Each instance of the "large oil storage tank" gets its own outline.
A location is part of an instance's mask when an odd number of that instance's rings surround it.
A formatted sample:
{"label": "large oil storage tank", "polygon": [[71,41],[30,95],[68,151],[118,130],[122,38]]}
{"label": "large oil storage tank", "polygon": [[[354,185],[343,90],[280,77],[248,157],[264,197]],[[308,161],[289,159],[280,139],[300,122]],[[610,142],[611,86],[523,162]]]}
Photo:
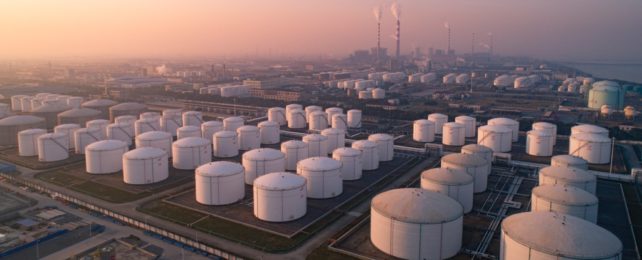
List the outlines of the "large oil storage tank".
{"label": "large oil storage tank", "polygon": [[597,223],[598,213],[598,198],[594,195],[582,189],[576,187],[563,185],[543,185],[535,187],[532,191],[531,202],[531,211],[535,212],[540,211],[553,212],[557,212],[578,217],[584,219],[593,223]]}
{"label": "large oil storage tank", "polygon": [[[176,116],[177,115],[167,114],[164,113],[161,117],[159,121],[160,125],[160,130],[170,133],[172,136],[176,136],[177,132],[177,129],[181,127],[182,125],[182,120],[180,115]],[[152,122],[154,121],[150,121],[148,122]]]}
{"label": "large oil storage tank", "polygon": [[323,156],[327,156],[328,152],[328,148],[327,141],[328,143],[328,138],[322,135],[318,134],[309,134],[302,137],[302,141],[306,143],[308,146],[308,156],[310,157]]}
{"label": "large oil storage tank", "polygon": [[276,122],[277,123],[281,126],[283,126],[287,124],[285,109],[284,109],[280,107],[271,107],[273,108],[269,108],[267,113],[268,121]]}
{"label": "large oil storage tank", "polygon": [[247,126],[242,126],[237,129],[239,148],[240,150],[244,150],[246,151],[254,149],[259,148],[261,143],[260,129],[258,127],[250,125],[245,125]]}
{"label": "large oil storage tank", "polygon": [[484,192],[487,187],[488,176],[491,171],[491,167],[490,162],[480,156],[468,154],[456,153],[446,155],[441,158],[441,167],[449,169],[461,170],[472,176],[474,179],[474,192],[477,193]]}
{"label": "large oil storage tank", "polygon": [[442,78],[442,83],[445,84],[454,84],[456,83],[456,79],[457,75],[456,73],[450,73],[446,75]]}
{"label": "large oil storage tank", "polygon": [[320,131],[327,128],[328,126],[328,117],[326,113],[321,111],[315,111],[310,114],[309,119],[309,129],[312,130],[316,130]]}
{"label": "large oil storage tank", "polygon": [[139,185],[150,184],[160,182],[168,178],[169,174],[168,159],[168,154],[164,151],[160,149],[152,147],[142,147],[127,152],[122,156],[123,166],[123,181],[128,184]]}
{"label": "large oil storage tank", "polygon": [[84,98],[80,97],[69,97],[67,100],[67,105],[72,108],[76,109],[81,107],[82,103],[84,102]]}
{"label": "large oil storage tank", "polygon": [[260,143],[263,144],[278,144],[280,141],[280,127],[278,123],[273,121],[262,121],[257,125],[259,129],[260,139]]}
{"label": "large oil storage tank", "polygon": [[624,106],[624,94],[625,92],[618,83],[610,81],[601,81],[593,83],[593,87],[589,90],[588,99],[588,107],[594,109],[599,110],[603,105],[607,105],[612,107],[618,110],[622,110]]}
{"label": "large oil storage tank", "polygon": [[523,259],[527,260],[546,259],[605,259],[614,260],[623,259],[621,252],[623,247],[621,241],[609,231],[588,221],[569,215],[552,212],[528,212],[511,215],[502,221],[501,230],[500,259]]}
{"label": "large oil storage tank", "polygon": [[446,115],[438,113],[433,113],[428,115],[427,119],[435,124],[435,133],[438,134],[442,134],[442,130],[443,126],[447,121],[448,123],[448,118]]}
{"label": "large oil storage tank", "polygon": [[17,141],[18,139],[18,156],[34,156],[38,155],[38,137],[47,133],[46,129],[40,129],[34,128],[36,129],[29,129],[18,132]]}
{"label": "large oil storage tank", "polygon": [[584,159],[589,163],[594,164],[605,164],[610,162],[611,156],[612,140],[602,135],[583,133],[581,134],[574,134],[570,136],[569,147],[569,154]]}
{"label": "large oil storage tank", "polygon": [[500,88],[507,88],[511,87],[512,84],[513,86],[514,81],[513,77],[509,75],[501,75],[496,78],[495,78],[493,82],[493,86]]}
{"label": "large oil storage tank", "polygon": [[26,97],[26,95],[13,95],[15,96],[11,96],[11,110],[14,111],[22,111],[22,106],[21,99],[24,97]]}
{"label": "large oil storage tank", "polygon": [[386,95],[385,95],[386,93],[384,89],[380,88],[375,88],[374,90],[373,88],[371,95],[373,100],[374,99],[384,99]]}
{"label": "large oil storage tank", "polygon": [[197,167],[206,163],[211,162],[212,158],[212,145],[210,140],[199,137],[188,137],[175,141],[172,145],[172,153],[173,167],[177,169],[188,170],[196,169]]}
{"label": "large oil storage tank", "polygon": [[76,154],[85,154],[85,148],[90,144],[102,140],[101,137],[100,129],[92,128],[81,128],[74,131],[74,149]]}
{"label": "large oil storage tank", "polygon": [[122,155],[128,151],[128,147],[126,143],[118,140],[102,140],[90,144],[86,146],[85,151],[86,171],[91,174],[106,174],[115,173],[121,171],[123,166]]}
{"label": "large oil storage tank", "polygon": [[495,152],[510,152],[512,144],[512,130],[508,128],[503,126],[493,125],[486,125],[478,128],[477,144],[485,146],[491,149]]}
{"label": "large oil storage tank", "polygon": [[422,75],[420,78],[421,83],[429,83],[435,81],[437,79],[437,75],[434,73],[429,73]]}
{"label": "large oil storage tank", "polygon": [[532,130],[527,132],[526,148],[526,153],[533,156],[551,156],[553,153],[554,139],[555,137],[548,132],[536,130]]}
{"label": "large oil storage tank", "polygon": [[332,116],[331,123],[331,127],[337,129],[346,130],[348,129],[348,125],[347,116],[344,114],[335,114]]}
{"label": "large oil storage tank", "polygon": [[341,162],[327,157],[311,157],[306,159],[299,161],[297,165],[297,174],[306,178],[307,192],[308,198],[321,199],[331,198],[340,195],[343,191],[343,180],[341,176]]}
{"label": "large oil storage tank", "polygon": [[119,116],[114,119],[114,123],[123,124],[128,124],[132,126],[133,127],[135,122],[137,119],[137,117],[135,116],[129,115],[125,115],[123,116]]}
{"label": "large oil storage tank", "polygon": [[139,114],[139,119],[149,119],[160,120],[161,116],[162,115],[158,112],[144,112]]}
{"label": "large oil storage tank", "polygon": [[336,114],[343,114],[343,109],[338,107],[331,107],[326,109],[325,110],[327,123],[328,123],[329,126],[331,124],[332,116]]}
{"label": "large oil storage tank", "polygon": [[147,118],[149,119],[142,119],[136,120],[134,124],[135,132],[136,136],[143,134],[147,132],[157,131],[161,131],[161,129],[160,120],[158,120],[151,118]]}
{"label": "large oil storage tank", "polygon": [[74,124],[61,124],[63,125],[58,125],[54,127],[54,133],[62,133],[66,135],[67,136],[65,144],[70,149],[75,147],[75,143],[74,134],[75,131],[81,128],[80,125]]}
{"label": "large oil storage tank", "polygon": [[171,134],[165,132],[159,131],[153,131],[147,132],[142,134],[135,137],[135,142],[136,148],[147,147],[153,147],[158,148],[166,152],[170,157],[172,153],[172,143],[173,139]]}
{"label": "large oil storage tank", "polygon": [[97,119],[93,120],[86,122],[85,126],[88,128],[100,129],[101,137],[101,139],[106,139],[107,135],[107,127],[109,124],[109,120],[103,119]]}
{"label": "large oil storage tank", "polygon": [[415,120],[413,123],[413,140],[419,142],[434,142],[435,136],[435,123],[431,121],[425,119],[421,119],[419,120]]}
{"label": "large oil storage tank", "polygon": [[596,194],[596,176],[589,172],[581,169],[569,167],[564,167],[550,166],[539,169],[539,185],[555,185],[553,184],[572,186],[583,189],[587,191],[592,194]]}
{"label": "large oil storage tank", "polygon": [[271,222],[283,222],[295,220],[300,218],[306,214],[307,204],[306,179],[295,174],[284,172],[276,172],[264,175],[255,179],[253,186],[253,197],[254,215],[259,219]]}
{"label": "large oil storage tank", "polygon": [[195,126],[200,127],[200,126],[203,121],[202,117],[202,113],[198,111],[187,111],[182,114],[182,125],[185,126]]}
{"label": "large oil storage tank", "polygon": [[323,108],[319,106],[311,105],[312,106],[308,106],[304,109],[306,121],[308,121],[311,113],[317,111],[322,111],[323,113]]}
{"label": "large oil storage tank", "polygon": [[87,108],[97,110],[100,112],[99,118],[106,119],[110,118],[109,117],[109,108],[117,104],[115,101],[106,99],[93,99],[95,100],[90,100],[83,103],[81,105],[82,108]]}
{"label": "large oil storage tank", "polygon": [[511,134],[512,142],[517,142],[519,139],[519,122],[512,119],[506,118],[494,118],[487,121],[488,125],[493,126],[502,126],[511,129]]}
{"label": "large oil storage tank", "polygon": [[286,114],[287,116],[287,112],[291,111],[292,110],[302,110],[304,109],[302,105],[298,104],[288,104],[288,106],[287,104],[285,108],[286,112]]}
{"label": "large oil storage tank", "polygon": [[485,146],[477,144],[471,144],[467,145],[461,147],[461,153],[466,154],[476,155],[481,157],[488,161],[488,162],[492,162],[493,160],[493,150]]}
{"label": "large oil storage tank", "polygon": [[361,155],[361,151],[352,148],[346,147],[342,147],[334,150],[332,154],[332,158],[337,161],[341,162],[342,165],[340,170],[341,172],[341,176],[343,180],[357,180],[361,178],[363,165]]}
{"label": "large oil storage tank", "polygon": [[465,144],[465,137],[466,129],[465,125],[459,123],[453,122],[448,122],[443,125],[442,134],[442,144],[446,145],[457,146],[461,146]]}
{"label": "large oil storage tank", "polygon": [[296,166],[299,161],[308,158],[308,144],[302,141],[295,140],[292,140],[281,143],[281,151],[285,156],[285,170],[292,171],[296,170]]}
{"label": "large oil storage tank", "polygon": [[39,161],[44,162],[51,162],[63,160],[69,158],[69,148],[70,147],[66,146],[67,135],[63,133],[48,133],[39,136],[37,140],[38,146],[38,157]]}
{"label": "large oil storage tank", "polygon": [[41,106],[37,108],[32,110],[31,114],[45,119],[46,127],[48,129],[52,129],[57,123],[57,118],[58,114],[63,112],[69,109],[66,105],[62,105],[58,103],[46,103]]}
{"label": "large oil storage tank", "polygon": [[243,153],[242,158],[242,163],[245,170],[245,183],[251,185],[257,177],[274,172],[281,172],[285,171],[285,154],[278,150],[267,148],[259,148]]}
{"label": "large oil storage tank", "polygon": [[470,75],[468,74],[463,73],[463,74],[458,74],[455,80],[456,84],[465,84],[470,81]]}
{"label": "large oil storage tank", "polygon": [[391,161],[394,156],[394,139],[391,135],[385,134],[372,134],[368,136],[368,140],[377,144],[378,156],[379,161],[382,162]]}
{"label": "large oil storage tank", "polygon": [[18,140],[17,139],[18,132],[29,129],[37,128],[46,129],[46,124],[44,118],[28,115],[16,115],[0,119],[0,146],[10,146],[17,145]]}
{"label": "large oil storage tank", "polygon": [[372,199],[371,206],[371,217],[370,240],[375,247],[387,254],[404,259],[445,259],[455,256],[461,248],[463,232],[463,208],[457,201],[443,194],[415,188],[403,188],[390,190],[379,194]]}
{"label": "large oil storage tank", "polygon": [[352,143],[352,148],[361,151],[362,155],[361,156],[363,165],[362,169],[367,171],[370,170],[376,170],[379,165],[379,152],[377,143],[371,141],[365,140],[360,140]]}
{"label": "large oil storage tank", "polygon": [[223,130],[215,133],[212,140],[213,144],[213,153],[215,157],[226,158],[237,156],[239,152],[238,136],[235,131],[227,131]]}
{"label": "large oil storage tank", "polygon": [[551,166],[564,167],[572,167],[577,168],[583,170],[588,170],[588,162],[585,160],[579,157],[570,155],[556,155],[551,158]]}
{"label": "large oil storage tank", "polygon": [[129,146],[133,143],[134,135],[134,130],[132,126],[132,125],[120,123],[112,123],[114,124],[109,124],[107,127],[107,139],[119,140],[127,143],[128,147]]}
{"label": "large oil storage tank", "polygon": [[306,126],[306,118],[305,113],[303,110],[297,109],[292,109],[287,112],[287,124],[288,128],[294,129],[298,129],[305,128]]}
{"label": "large oil storage tank", "polygon": [[360,128],[361,126],[362,110],[352,109],[347,111],[347,117],[348,127],[351,128]]}
{"label": "large oil storage tank", "polygon": [[[186,125],[177,129],[177,139],[181,139],[189,137],[202,137],[202,135],[200,127],[192,125]],[[209,138],[205,138],[208,139],[209,141]]]}
{"label": "large oil storage tank", "polygon": [[461,170],[442,168],[434,168],[422,172],[420,184],[422,189],[441,193],[449,197],[454,199],[461,204],[465,214],[471,211],[473,207],[474,181],[473,177]]}
{"label": "large oil storage tank", "polygon": [[608,138],[609,136],[609,130],[605,128],[594,125],[586,124],[580,124],[582,125],[573,126],[571,129],[571,135],[584,134],[592,134],[601,135]]}
{"label": "large oil storage tank", "polygon": [[208,139],[212,139],[214,134],[219,131],[221,131],[224,129],[223,124],[221,121],[207,121],[201,124],[201,130],[202,138]]}
{"label": "large oil storage tank", "polygon": [[553,145],[557,144],[556,143],[557,133],[557,125],[551,123],[545,122],[536,122],[532,124],[532,130],[545,132],[552,136],[553,136]]}
{"label": "large oil storage tank", "polygon": [[195,172],[195,193],[196,201],[202,204],[209,205],[225,205],[234,203],[243,199],[245,195],[244,172],[243,166],[237,163],[224,161],[206,163],[198,167]]}
{"label": "large oil storage tank", "polygon": [[345,146],[345,134],[344,130],[339,129],[335,128],[328,128],[321,131],[321,135],[326,137],[327,139],[326,144],[327,148],[326,149],[329,155],[330,154],[336,149]]}
{"label": "large oil storage tank", "polygon": [[127,115],[137,116],[142,113],[147,109],[146,105],[140,103],[130,102],[125,102],[127,103],[122,103],[109,107],[109,117],[112,122],[114,122],[115,118],[119,116],[126,115]]}
{"label": "large oil storage tank", "polygon": [[229,131],[235,131],[240,127],[244,125],[244,119],[241,117],[228,117],[223,120],[224,128],[224,130]]}
{"label": "large oil storage tank", "polygon": [[89,121],[95,120],[100,118],[101,112],[97,110],[93,109],[85,108],[77,108],[62,112],[57,115],[58,120],[58,124],[77,124],[83,126]]}
{"label": "large oil storage tank", "polygon": [[464,125],[465,129],[465,137],[474,137],[476,133],[476,120],[474,117],[466,116],[458,116],[456,117],[455,118],[455,122]]}

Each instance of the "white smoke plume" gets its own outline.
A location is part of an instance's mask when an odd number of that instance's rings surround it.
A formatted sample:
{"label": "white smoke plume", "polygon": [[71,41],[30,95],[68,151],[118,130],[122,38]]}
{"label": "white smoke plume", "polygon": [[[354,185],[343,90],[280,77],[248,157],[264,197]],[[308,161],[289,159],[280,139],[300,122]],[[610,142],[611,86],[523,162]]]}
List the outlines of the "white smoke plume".
{"label": "white smoke plume", "polygon": [[380,6],[375,6],[372,11],[376,21],[379,22],[381,21],[382,11]]}
{"label": "white smoke plume", "polygon": [[490,46],[488,44],[481,42],[480,41],[479,45],[487,49],[490,49]]}
{"label": "white smoke plume", "polygon": [[399,38],[395,35],[393,34],[389,36],[391,37],[391,38],[395,40],[396,40]]}
{"label": "white smoke plume", "polygon": [[448,22],[444,22],[444,26],[446,29],[450,29],[450,26]]}
{"label": "white smoke plume", "polygon": [[401,8],[400,4],[396,1],[394,1],[390,7],[391,12],[395,19],[398,20],[400,19],[401,13]]}

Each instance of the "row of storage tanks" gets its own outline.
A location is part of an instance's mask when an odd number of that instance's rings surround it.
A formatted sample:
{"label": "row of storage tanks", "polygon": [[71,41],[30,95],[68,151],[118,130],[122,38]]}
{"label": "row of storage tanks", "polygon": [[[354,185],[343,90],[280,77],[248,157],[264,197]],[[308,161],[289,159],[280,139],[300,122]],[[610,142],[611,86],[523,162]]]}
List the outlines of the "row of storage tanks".
{"label": "row of storage tanks", "polygon": [[304,107],[299,104],[288,104],[285,108],[279,107],[273,107],[268,109],[267,114],[268,121],[275,122],[282,126],[286,126],[291,129],[303,129],[307,128],[310,130],[320,131],[329,128],[334,128],[344,130],[351,128],[360,128],[362,120],[362,111],[357,109],[352,109],[345,112],[342,108],[336,107],[329,107],[324,110],[322,107],[313,105]]}
{"label": "row of storage tanks", "polygon": [[343,80],[337,82],[337,87],[349,91],[355,91],[359,99],[384,99],[386,95],[386,91],[378,86],[381,86],[382,81],[357,79],[353,79],[349,80]]}
{"label": "row of storage tanks", "polygon": [[[488,175],[491,170],[492,150],[481,145],[472,144],[465,147],[460,154],[450,154],[443,157],[440,168],[426,170],[421,175],[421,188],[396,189],[384,192],[374,197],[371,203],[371,219],[370,240],[375,247],[388,254],[403,259],[443,259],[455,256],[461,250],[463,230],[463,215],[472,211],[474,193],[485,191]],[[621,259],[622,244],[619,239],[608,231],[596,225],[598,212],[598,200],[596,196],[596,176],[587,171],[588,162],[578,157],[567,155],[560,155],[552,157],[551,166],[543,168],[539,171],[539,186],[532,190],[531,203],[531,212],[515,214],[504,219],[501,225],[502,229],[500,259]]]}
{"label": "row of storage tanks", "polygon": [[249,93],[249,87],[245,85],[213,85],[205,87],[199,89],[199,94],[204,95],[214,95],[224,97],[238,97],[247,96]]}
{"label": "row of storage tanks", "polygon": [[520,76],[504,74],[499,76],[494,79],[493,84],[496,87],[505,88],[509,88],[511,87],[517,89],[530,88],[535,86],[542,81],[542,77],[538,75]]}

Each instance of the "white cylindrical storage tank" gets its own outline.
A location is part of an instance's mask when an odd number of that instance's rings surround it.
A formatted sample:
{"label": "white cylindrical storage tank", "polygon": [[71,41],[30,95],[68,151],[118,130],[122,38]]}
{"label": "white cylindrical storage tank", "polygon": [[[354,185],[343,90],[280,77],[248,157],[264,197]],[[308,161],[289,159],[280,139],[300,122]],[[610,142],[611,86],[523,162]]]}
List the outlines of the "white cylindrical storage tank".
{"label": "white cylindrical storage tank", "polygon": [[42,162],[51,162],[63,160],[69,158],[69,148],[70,147],[66,146],[68,136],[64,133],[49,133],[38,136],[37,140],[38,146],[38,160]]}
{"label": "white cylindrical storage tank", "polygon": [[153,147],[158,148],[166,152],[170,157],[172,154],[172,143],[173,139],[171,134],[165,132],[157,131],[147,132],[142,134],[135,137],[135,142],[136,148],[147,147]]}
{"label": "white cylindrical storage tank", "polygon": [[[186,125],[177,129],[177,139],[180,139],[190,137],[202,137],[202,135],[200,127],[192,125]],[[209,138],[205,138],[208,139],[209,141]]]}
{"label": "white cylindrical storage tank", "polygon": [[46,129],[46,123],[44,118],[27,115],[19,115],[15,116],[12,116],[0,119],[0,146],[15,146],[18,142],[17,137],[19,132],[23,130],[31,129],[35,128],[39,128]]}
{"label": "white cylindrical storage tank", "polygon": [[85,149],[86,172],[92,174],[106,174],[115,173],[121,171],[123,166],[122,155],[128,151],[128,147],[126,143],[118,140],[103,140],[89,144]]}
{"label": "white cylindrical storage tank", "polygon": [[109,120],[101,119],[95,119],[97,120],[93,120],[86,122],[86,128],[91,128],[100,129],[101,137],[101,139],[106,139],[107,135],[107,127],[110,123],[110,121]]}
{"label": "white cylindrical storage tank", "polygon": [[161,130],[169,133],[173,136],[176,136],[177,132],[177,129],[181,127],[182,125],[182,121],[180,116],[171,115],[167,115],[164,113],[160,119],[160,128]]}
{"label": "white cylindrical storage tank", "polygon": [[568,167],[558,167],[551,166],[539,169],[539,185],[555,185],[553,184],[572,186],[583,189],[592,194],[596,194],[596,176],[590,172],[576,168]]}
{"label": "white cylindrical storage tank", "polygon": [[343,114],[343,109],[338,107],[332,107],[325,109],[327,123],[330,124],[332,123],[332,116],[336,114]]}
{"label": "white cylindrical storage tank", "polygon": [[276,172],[264,175],[255,179],[253,186],[253,202],[254,214],[258,219],[271,222],[284,222],[298,219],[305,215],[307,208],[306,178],[295,174],[284,172]]}
{"label": "white cylindrical storage tank", "polygon": [[597,223],[598,213],[598,198],[594,195],[582,189],[576,187],[563,185],[542,185],[536,187],[532,190],[531,203],[531,211],[536,212],[540,211],[551,212],[556,212],[581,218],[593,223]]}
{"label": "white cylindrical storage tank", "polygon": [[18,132],[17,138],[18,142],[18,152],[19,156],[34,156],[38,155],[38,137],[47,133],[46,129],[29,129]]}
{"label": "white cylindrical storage tank", "polygon": [[[182,109],[166,109],[162,110],[162,116],[168,116],[175,117],[180,119],[182,119],[182,113],[183,113]],[[179,120],[181,121],[183,120]]]}
{"label": "white cylindrical storage tank", "polygon": [[347,130],[348,126],[347,116],[344,114],[335,114],[332,116],[332,120],[331,127],[336,129]]}
{"label": "white cylindrical storage tank", "polygon": [[621,241],[609,231],[588,221],[573,216],[552,212],[528,212],[514,214],[504,219],[501,225],[500,259],[522,259],[527,260],[550,259],[571,259],[618,260],[623,259],[621,251],[623,247]]}
{"label": "white cylindrical storage tank", "polygon": [[308,157],[327,156],[328,152],[328,138],[322,135],[318,134],[309,134],[302,137],[302,141],[308,144]]}
{"label": "white cylindrical storage tank", "polygon": [[202,113],[198,111],[187,111],[182,114],[182,122],[183,126],[195,126],[200,127],[200,126],[203,121],[202,117]]}
{"label": "white cylindrical storage tank", "polygon": [[309,129],[312,130],[316,130],[320,131],[327,128],[328,126],[328,121],[326,113],[321,111],[315,111],[310,114],[309,121]]}
{"label": "white cylindrical storage tank", "polygon": [[374,246],[385,253],[403,259],[446,259],[454,256],[461,250],[463,231],[463,208],[457,201],[443,194],[431,191],[414,188],[403,188],[390,190],[376,195],[371,201],[370,240]]}
{"label": "white cylindrical storage tank", "polygon": [[280,127],[278,123],[277,122],[269,121],[263,121],[258,124],[258,126],[260,134],[260,138],[261,144],[276,144],[280,142]]}
{"label": "white cylindrical storage tank", "polygon": [[431,121],[424,119],[418,119],[420,120],[415,120],[413,123],[413,140],[419,142],[434,142],[435,136],[435,123]]}
{"label": "white cylindrical storage tank", "polygon": [[431,113],[433,114],[429,114],[427,118],[428,120],[433,122],[435,126],[435,133],[438,134],[442,134],[443,125],[447,122],[448,122],[448,118],[446,115],[438,113]]}
{"label": "white cylindrical storage tank", "polygon": [[557,133],[557,125],[551,123],[543,122],[536,122],[532,124],[532,130],[542,131],[549,134],[554,137],[553,138],[553,145],[557,144],[556,143]]}
{"label": "white cylindrical storage tank", "polygon": [[94,128],[81,128],[74,131],[74,150],[76,154],[85,154],[85,149],[88,145],[101,140],[101,136],[100,129]]}
{"label": "white cylindrical storage tank", "polygon": [[305,113],[303,110],[297,109],[292,109],[287,112],[287,120],[288,118],[287,124],[288,128],[295,129],[305,128],[306,126],[306,118]]}
{"label": "white cylindrical storage tank", "polygon": [[360,150],[355,149],[347,147],[342,147],[334,150],[332,154],[332,158],[342,163],[341,170],[340,168],[342,180],[357,180],[361,178],[363,165],[361,154],[362,154]]}
{"label": "white cylindrical storage tank", "polygon": [[238,136],[235,131],[227,131],[223,130],[223,131],[216,132],[213,136],[213,153],[215,157],[226,158],[237,156],[239,152]]}
{"label": "white cylindrical storage tank", "polygon": [[160,120],[150,119],[140,119],[135,121],[134,125],[135,131],[135,135],[137,136],[143,134],[147,132],[157,131],[161,131]]}
{"label": "white cylindrical storage tank", "polygon": [[461,170],[441,168],[434,168],[422,172],[420,184],[421,188],[427,190],[441,193],[449,197],[454,199],[462,205],[464,213],[468,213],[472,210],[473,206],[474,182],[474,178],[470,175]]}
{"label": "white cylindrical storage tank", "polygon": [[126,142],[129,147],[133,142],[134,136],[134,130],[132,126],[133,125],[128,124],[118,123],[114,123],[107,126],[107,139],[108,139],[118,140]]}
{"label": "white cylindrical storage tank", "polygon": [[517,142],[519,138],[519,122],[516,121],[512,119],[504,118],[494,118],[489,120],[488,120],[487,124],[491,126],[503,126],[508,128],[511,129],[511,134],[512,142]]}
{"label": "white cylindrical storage tank", "polygon": [[281,151],[285,156],[285,170],[292,171],[296,170],[296,166],[299,161],[308,158],[308,144],[302,141],[295,140],[292,140],[281,143]]}
{"label": "white cylindrical storage tank", "polygon": [[247,126],[242,126],[237,129],[238,141],[240,150],[244,150],[246,151],[258,148],[260,147],[261,141],[260,131],[258,127],[250,125],[245,125]]}
{"label": "white cylindrical storage tank", "polygon": [[358,99],[371,99],[372,97],[372,91],[362,90],[358,92]]}
{"label": "white cylindrical storage tank", "polygon": [[394,156],[394,139],[391,135],[385,134],[372,134],[368,136],[368,140],[377,144],[378,156],[379,161],[382,162],[391,161]]}
{"label": "white cylindrical storage tank", "polygon": [[123,181],[127,184],[139,185],[156,183],[167,179],[169,175],[168,158],[168,154],[164,151],[160,149],[152,147],[142,147],[127,152],[122,156],[123,170]]}
{"label": "white cylindrical storage tank", "polygon": [[556,155],[551,158],[551,166],[564,167],[572,167],[577,168],[583,170],[588,170],[588,162],[585,160],[579,157],[570,155]]}
{"label": "white cylindrical storage tank", "polygon": [[267,113],[268,121],[276,122],[277,123],[281,126],[286,125],[287,123],[285,111],[286,110],[280,107],[271,107],[273,108],[269,108]]}
{"label": "white cylindrical storage tank", "polygon": [[461,148],[461,153],[466,154],[476,155],[481,157],[485,159],[486,161],[491,162],[493,161],[493,150],[485,146],[477,144],[468,144],[470,145],[466,145]]}
{"label": "white cylindrical storage tank", "polygon": [[297,167],[297,174],[306,178],[307,188],[307,194],[308,198],[323,199],[339,196],[343,190],[343,180],[341,176],[341,162],[327,157],[311,157],[298,162]]}
{"label": "white cylindrical storage tank", "polygon": [[454,73],[450,73],[446,75],[442,78],[443,85],[444,84],[455,84],[456,82],[456,78],[458,74]]}
{"label": "white cylindrical storage tank", "polygon": [[212,146],[210,140],[199,137],[187,137],[173,142],[172,147],[173,167],[177,169],[188,170],[196,169],[197,167],[206,163],[211,162],[212,158]]}
{"label": "white cylindrical storage tank", "polygon": [[22,111],[22,105],[21,101],[22,97],[25,97],[25,95],[13,95],[15,96],[11,96],[11,110],[14,111]]}
{"label": "white cylindrical storage tank", "polygon": [[228,117],[223,120],[224,130],[229,131],[235,131],[240,127],[244,125],[244,119],[240,117]]}
{"label": "white cylindrical storage tank", "polygon": [[309,106],[305,107],[305,113],[306,123],[309,119],[309,117],[312,112],[319,111],[323,111],[323,108],[319,106],[317,106],[311,105],[313,106]]}
{"label": "white cylindrical storage tank", "polygon": [[570,136],[569,145],[569,155],[577,156],[585,160],[591,164],[605,164],[610,162],[611,156],[612,140],[604,135],[584,133],[574,134]]}
{"label": "white cylindrical storage tank", "polygon": [[512,145],[512,130],[506,127],[494,125],[495,126],[488,125],[478,127],[477,144],[485,146],[492,149],[495,152],[510,152]]}
{"label": "white cylindrical storage tank", "polygon": [[196,201],[202,204],[209,205],[228,205],[239,201],[243,199],[245,195],[244,172],[243,166],[237,163],[224,161],[206,163],[198,167],[195,172],[195,193]]}
{"label": "white cylindrical storage tank", "polygon": [[553,153],[553,143],[554,137],[548,132],[540,131],[536,130],[532,130],[527,132],[526,149],[526,153],[533,156],[551,156]]}
{"label": "white cylindrical storage tank", "polygon": [[466,116],[458,116],[456,117],[455,118],[455,122],[464,125],[465,129],[465,137],[474,137],[476,133],[476,120],[474,117]]}
{"label": "white cylindrical storage tank", "polygon": [[[304,109],[302,105],[298,104],[288,104],[288,106],[287,104],[285,108],[286,112],[286,116],[287,115],[289,111],[294,110],[302,110]],[[290,118],[286,119],[289,120],[289,119]]]}
{"label": "white cylindrical storage tank", "polygon": [[448,122],[443,125],[442,136],[442,144],[446,145],[457,146],[461,146],[465,144],[465,139],[466,127],[462,124],[454,122]]}
{"label": "white cylindrical storage tank", "polygon": [[457,170],[461,170],[472,176],[474,180],[474,192],[478,193],[486,191],[488,179],[488,175],[490,174],[491,170],[491,163],[480,156],[468,154],[456,153],[446,155],[441,158],[441,168],[453,169]]}
{"label": "white cylindrical storage tank", "polygon": [[[326,151],[327,149],[328,154],[332,154],[332,152],[336,149],[341,147],[345,147],[345,134],[344,130],[333,128],[328,128],[321,131],[321,135],[325,136],[327,139],[326,143],[327,147]],[[322,155],[320,156],[324,156],[326,155]]]}
{"label": "white cylindrical storage tank", "polygon": [[109,107],[109,117],[112,122],[114,121],[116,117],[124,115],[131,115],[136,116],[143,112],[147,109],[146,105],[138,103],[130,102],[125,102],[127,103],[122,103]]}
{"label": "white cylindrical storage tank", "polygon": [[581,124],[583,125],[578,125],[571,128],[571,135],[581,134],[584,133],[591,134],[595,134],[604,136],[608,138],[609,136],[609,130],[605,129],[605,128],[594,125],[586,124]]}
{"label": "white cylindrical storage tank", "polygon": [[114,123],[121,124],[127,124],[132,125],[132,128],[137,119],[135,116],[129,115],[122,115],[124,116],[119,116],[114,119]]}
{"label": "white cylindrical storage tank", "polygon": [[352,143],[352,148],[361,151],[362,155],[361,156],[363,165],[362,170],[376,170],[379,165],[379,151],[377,143],[371,141],[365,140],[360,140]]}
{"label": "white cylindrical storage tank", "polygon": [[384,99],[386,95],[385,94],[385,90],[380,88],[376,88],[372,90],[372,99]]}
{"label": "white cylindrical storage tank", "polygon": [[267,148],[260,148],[245,152],[242,156],[242,163],[245,170],[245,183],[251,185],[257,177],[274,172],[281,172],[285,171],[285,154],[278,150]]}
{"label": "white cylindrical storage tank", "polygon": [[67,100],[67,105],[70,107],[75,109],[80,108],[81,105],[84,101],[85,100],[81,97],[69,97]]}
{"label": "white cylindrical storage tank", "polygon": [[347,111],[347,119],[348,127],[351,128],[360,128],[361,126],[361,124],[362,110],[352,109]]}
{"label": "white cylindrical storage tank", "polygon": [[139,114],[139,119],[147,119],[160,120],[161,116],[162,115],[158,112],[144,112]]}
{"label": "white cylindrical storage tank", "polygon": [[223,123],[220,121],[208,121],[201,124],[201,132],[202,138],[208,139],[208,140],[213,138],[214,133],[218,132],[223,130]]}
{"label": "white cylindrical storage tank", "polygon": [[75,143],[74,134],[75,131],[81,128],[80,125],[76,124],[61,124],[63,125],[58,125],[54,128],[54,132],[57,133],[63,133],[67,136],[65,145],[70,149],[75,147]]}

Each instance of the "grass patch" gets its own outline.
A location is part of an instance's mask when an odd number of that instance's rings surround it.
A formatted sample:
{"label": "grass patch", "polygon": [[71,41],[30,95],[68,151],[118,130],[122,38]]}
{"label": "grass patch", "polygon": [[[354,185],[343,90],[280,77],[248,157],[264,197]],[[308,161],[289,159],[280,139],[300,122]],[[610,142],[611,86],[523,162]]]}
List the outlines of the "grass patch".
{"label": "grass patch", "polygon": [[55,184],[61,186],[65,187],[70,185],[77,184],[84,182],[84,180],[70,175],[59,172],[46,172],[44,173],[40,173],[35,176],[38,179]]}
{"label": "grass patch", "polygon": [[85,182],[71,186],[70,188],[72,189],[103,200],[114,203],[123,203],[133,201],[146,196],[150,194],[146,193],[140,193],[136,194],[132,193],[119,189],[108,186],[98,183],[90,181],[85,181]]}
{"label": "grass patch", "polygon": [[155,200],[145,204],[138,208],[139,211],[165,219],[169,220],[172,222],[184,225],[190,224],[206,216],[207,215],[194,211],[186,210],[180,207],[165,203],[159,200]]}

